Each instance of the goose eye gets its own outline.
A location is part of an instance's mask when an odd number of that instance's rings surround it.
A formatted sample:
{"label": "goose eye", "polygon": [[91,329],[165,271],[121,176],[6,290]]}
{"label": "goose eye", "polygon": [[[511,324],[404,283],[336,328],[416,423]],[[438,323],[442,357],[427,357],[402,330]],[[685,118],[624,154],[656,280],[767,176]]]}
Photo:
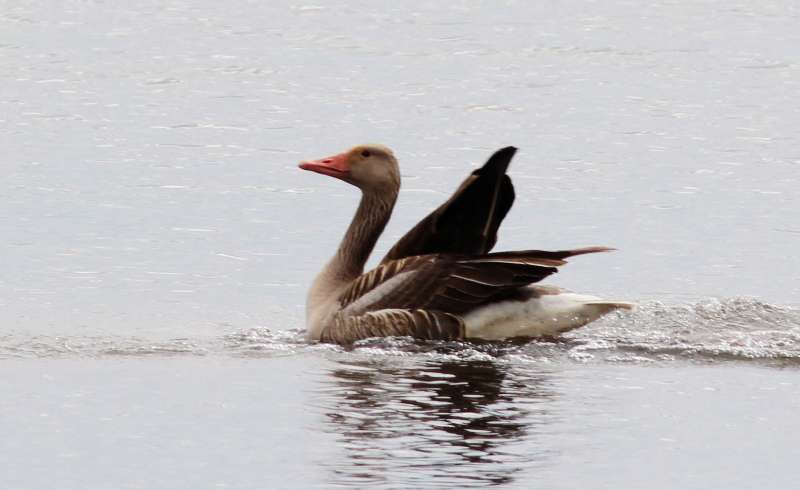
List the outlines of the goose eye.
{"label": "goose eye", "polygon": [[361,156],[366,158],[370,156],[371,156],[371,152],[368,150],[364,150],[361,152]]}

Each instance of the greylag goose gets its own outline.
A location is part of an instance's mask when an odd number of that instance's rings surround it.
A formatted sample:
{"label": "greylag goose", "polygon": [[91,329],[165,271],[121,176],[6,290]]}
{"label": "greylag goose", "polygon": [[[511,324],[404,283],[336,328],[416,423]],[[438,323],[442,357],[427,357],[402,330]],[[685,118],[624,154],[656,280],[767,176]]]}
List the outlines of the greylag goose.
{"label": "greylag goose", "polygon": [[498,228],[513,203],[514,189],[506,170],[517,148],[509,147],[497,150],[483,166],[470,174],[451,198],[416,225],[391,249],[376,268],[364,273],[364,265],[390,217],[398,195],[401,179],[397,161],[391,149],[381,145],[362,145],[331,157],[299,163],[300,168],[340,179],[359,188],[362,193],[361,201],[336,253],[314,280],[307,297],[307,328],[309,340],[345,344],[371,337],[400,336],[439,340],[472,339],[498,340],[504,338],[553,336],[584,325],[614,310],[632,308],[630,303],[603,300],[597,297],[572,293],[555,287],[534,284],[554,273],[572,256],[613,250],[604,246],[557,251],[527,250],[489,253],[495,243]]}

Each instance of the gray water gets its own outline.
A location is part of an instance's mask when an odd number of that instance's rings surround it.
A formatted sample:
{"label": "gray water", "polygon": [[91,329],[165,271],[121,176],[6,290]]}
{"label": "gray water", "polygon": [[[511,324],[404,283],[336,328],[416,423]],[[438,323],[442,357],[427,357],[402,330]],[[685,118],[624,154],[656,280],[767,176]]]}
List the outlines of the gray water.
{"label": "gray water", "polygon": [[[796,486],[800,403],[800,196],[800,102],[800,8],[789,1],[559,2],[377,3],[200,2],[5,2],[0,10],[0,169],[0,257],[0,489],[411,487],[604,488],[788,488]],[[336,153],[361,142],[385,142],[399,156],[405,187],[377,254],[388,249],[400,235],[450,194],[463,177],[498,147],[512,144],[521,148],[510,170],[519,196],[501,231],[498,249],[613,245],[619,252],[577,258],[547,282],[578,291],[640,303],[630,315],[613,315],[555,341],[514,344],[419,344],[403,339],[368,341],[351,350],[303,342],[305,288],[334,249],[357,204],[357,191],[339,182],[296,169],[297,161]]]}

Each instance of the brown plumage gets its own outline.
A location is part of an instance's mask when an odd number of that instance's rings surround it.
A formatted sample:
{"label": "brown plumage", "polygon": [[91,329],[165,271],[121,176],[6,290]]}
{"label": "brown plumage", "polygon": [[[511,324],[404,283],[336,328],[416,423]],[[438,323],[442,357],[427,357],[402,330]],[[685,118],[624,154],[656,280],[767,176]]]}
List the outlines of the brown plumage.
{"label": "brown plumage", "polygon": [[[462,314],[484,304],[508,297],[515,290],[541,280],[557,271],[556,267],[566,264],[565,258],[582,254],[607,251],[607,247],[594,247],[581,249],[551,252],[538,250],[506,252],[470,256],[441,254],[414,256],[387,262],[360,276],[338,298],[343,311],[350,314],[387,308],[424,308]],[[406,274],[405,283],[412,283],[415,287],[393,287],[373,300],[365,302],[367,295],[401,274]],[[358,301],[357,308],[351,307]]]}
{"label": "brown plumage", "polygon": [[429,340],[455,340],[464,338],[464,325],[460,318],[449,313],[419,309],[408,310],[404,309],[385,309],[354,316],[337,315],[332,324],[324,329],[320,337],[320,341],[347,345],[359,340],[372,337],[407,336]]}
{"label": "brown plumage", "polygon": [[[423,339],[462,339],[478,331],[480,336],[493,335],[491,326],[481,322],[484,316],[506,321],[514,316],[514,303],[530,308],[526,302],[559,295],[549,290],[545,296],[525,288],[553,274],[572,256],[613,250],[604,246],[558,251],[527,250],[490,253],[497,239],[497,230],[514,202],[514,187],[505,172],[517,148],[507,147],[494,153],[484,166],[472,172],[451,198],[427,216],[398,241],[375,269],[363,274],[363,265],[388,220],[396,200],[401,178],[392,150],[379,145],[362,145],[344,153],[320,160],[302,163],[301,168],[336,177],[359,187],[363,192],[362,200],[337,253],[319,275],[310,289],[307,307],[309,336],[313,340],[346,344],[369,337],[405,335]],[[623,304],[586,297],[594,310],[606,312]],[[567,307],[552,313],[568,328],[579,326]],[[597,317],[575,310],[586,322]],[[546,331],[538,324],[523,332]],[[534,310],[546,323],[549,313],[540,314]]]}

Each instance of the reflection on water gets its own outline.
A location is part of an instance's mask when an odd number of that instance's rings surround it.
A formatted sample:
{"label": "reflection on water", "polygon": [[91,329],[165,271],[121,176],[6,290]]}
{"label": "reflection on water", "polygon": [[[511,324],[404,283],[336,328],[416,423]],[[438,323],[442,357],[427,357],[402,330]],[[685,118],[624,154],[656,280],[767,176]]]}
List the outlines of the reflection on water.
{"label": "reflection on water", "polygon": [[511,482],[519,471],[541,462],[548,457],[547,450],[536,448],[536,427],[554,416],[547,410],[554,395],[545,376],[514,373],[507,367],[492,361],[452,362],[431,362],[402,366],[366,361],[340,363],[330,374],[330,385],[325,389],[327,428],[340,436],[343,457],[326,463],[332,470],[332,484],[396,487],[399,483],[424,487],[450,485],[459,487],[482,486]]}

